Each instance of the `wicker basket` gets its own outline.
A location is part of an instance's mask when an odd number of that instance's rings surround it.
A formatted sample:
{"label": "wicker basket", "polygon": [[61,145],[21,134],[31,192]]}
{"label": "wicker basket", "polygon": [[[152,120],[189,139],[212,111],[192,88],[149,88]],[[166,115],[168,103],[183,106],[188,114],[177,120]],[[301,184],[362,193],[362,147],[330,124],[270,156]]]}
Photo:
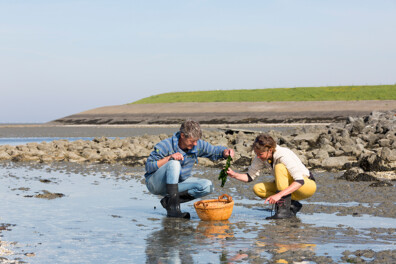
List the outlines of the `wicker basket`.
{"label": "wicker basket", "polygon": [[[204,200],[198,201],[194,203],[194,207],[200,219],[204,221],[210,221],[227,220],[231,216],[233,208],[234,203],[233,198],[226,194],[223,194],[216,199],[208,200]],[[226,199],[223,198],[226,197]]]}

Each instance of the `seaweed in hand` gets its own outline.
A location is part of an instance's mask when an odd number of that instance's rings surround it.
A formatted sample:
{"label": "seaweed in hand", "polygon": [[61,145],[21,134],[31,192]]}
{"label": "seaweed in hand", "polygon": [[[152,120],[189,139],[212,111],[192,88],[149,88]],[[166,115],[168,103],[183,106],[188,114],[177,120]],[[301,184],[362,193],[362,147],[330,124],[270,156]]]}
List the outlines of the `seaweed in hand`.
{"label": "seaweed in hand", "polygon": [[221,187],[224,187],[224,185],[227,180],[227,175],[228,177],[227,171],[230,166],[232,159],[232,157],[230,156],[228,156],[225,167],[222,169],[219,175],[218,179],[221,180]]}

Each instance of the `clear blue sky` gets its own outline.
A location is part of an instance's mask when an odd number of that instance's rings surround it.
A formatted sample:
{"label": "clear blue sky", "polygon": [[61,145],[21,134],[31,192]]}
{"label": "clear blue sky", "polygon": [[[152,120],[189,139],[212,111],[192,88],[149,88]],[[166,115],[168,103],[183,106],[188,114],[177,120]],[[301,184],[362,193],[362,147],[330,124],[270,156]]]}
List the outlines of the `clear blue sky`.
{"label": "clear blue sky", "polygon": [[315,86],[396,84],[396,1],[333,0],[289,1],[262,0],[248,1],[217,0],[199,1],[159,1],[37,0],[0,0],[0,123],[17,122],[44,122],[101,106],[125,104],[149,96],[165,92],[224,89],[246,89]]}

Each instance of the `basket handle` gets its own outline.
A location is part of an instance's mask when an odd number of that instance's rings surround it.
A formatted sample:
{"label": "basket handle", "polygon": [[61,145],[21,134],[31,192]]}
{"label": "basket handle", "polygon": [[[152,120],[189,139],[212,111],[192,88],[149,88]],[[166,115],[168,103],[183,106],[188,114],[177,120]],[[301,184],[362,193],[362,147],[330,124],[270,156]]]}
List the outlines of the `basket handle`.
{"label": "basket handle", "polygon": [[233,201],[232,197],[227,194],[224,194],[218,197],[219,202],[220,200],[224,200],[224,197],[228,198],[224,201],[228,202],[232,202]]}
{"label": "basket handle", "polygon": [[201,201],[196,202],[196,206],[199,206],[201,203],[203,206],[205,210],[207,206],[207,203],[206,203],[201,200]]}

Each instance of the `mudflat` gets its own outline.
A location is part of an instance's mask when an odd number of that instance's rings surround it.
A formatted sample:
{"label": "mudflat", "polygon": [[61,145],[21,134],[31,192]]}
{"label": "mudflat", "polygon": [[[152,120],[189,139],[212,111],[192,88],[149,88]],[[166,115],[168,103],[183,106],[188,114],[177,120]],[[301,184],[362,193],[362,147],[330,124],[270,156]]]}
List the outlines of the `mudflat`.
{"label": "mudflat", "polygon": [[203,124],[225,124],[260,123],[285,123],[300,122],[304,123],[323,122],[337,122],[345,119],[350,116],[359,116],[366,115],[373,111],[389,111],[396,110],[396,100],[367,100],[365,101],[309,101],[299,102],[295,101],[283,102],[220,102],[198,103],[192,102],[186,103],[142,104],[120,105],[100,107],[54,120],[49,124],[178,124],[188,118],[196,120]]}

